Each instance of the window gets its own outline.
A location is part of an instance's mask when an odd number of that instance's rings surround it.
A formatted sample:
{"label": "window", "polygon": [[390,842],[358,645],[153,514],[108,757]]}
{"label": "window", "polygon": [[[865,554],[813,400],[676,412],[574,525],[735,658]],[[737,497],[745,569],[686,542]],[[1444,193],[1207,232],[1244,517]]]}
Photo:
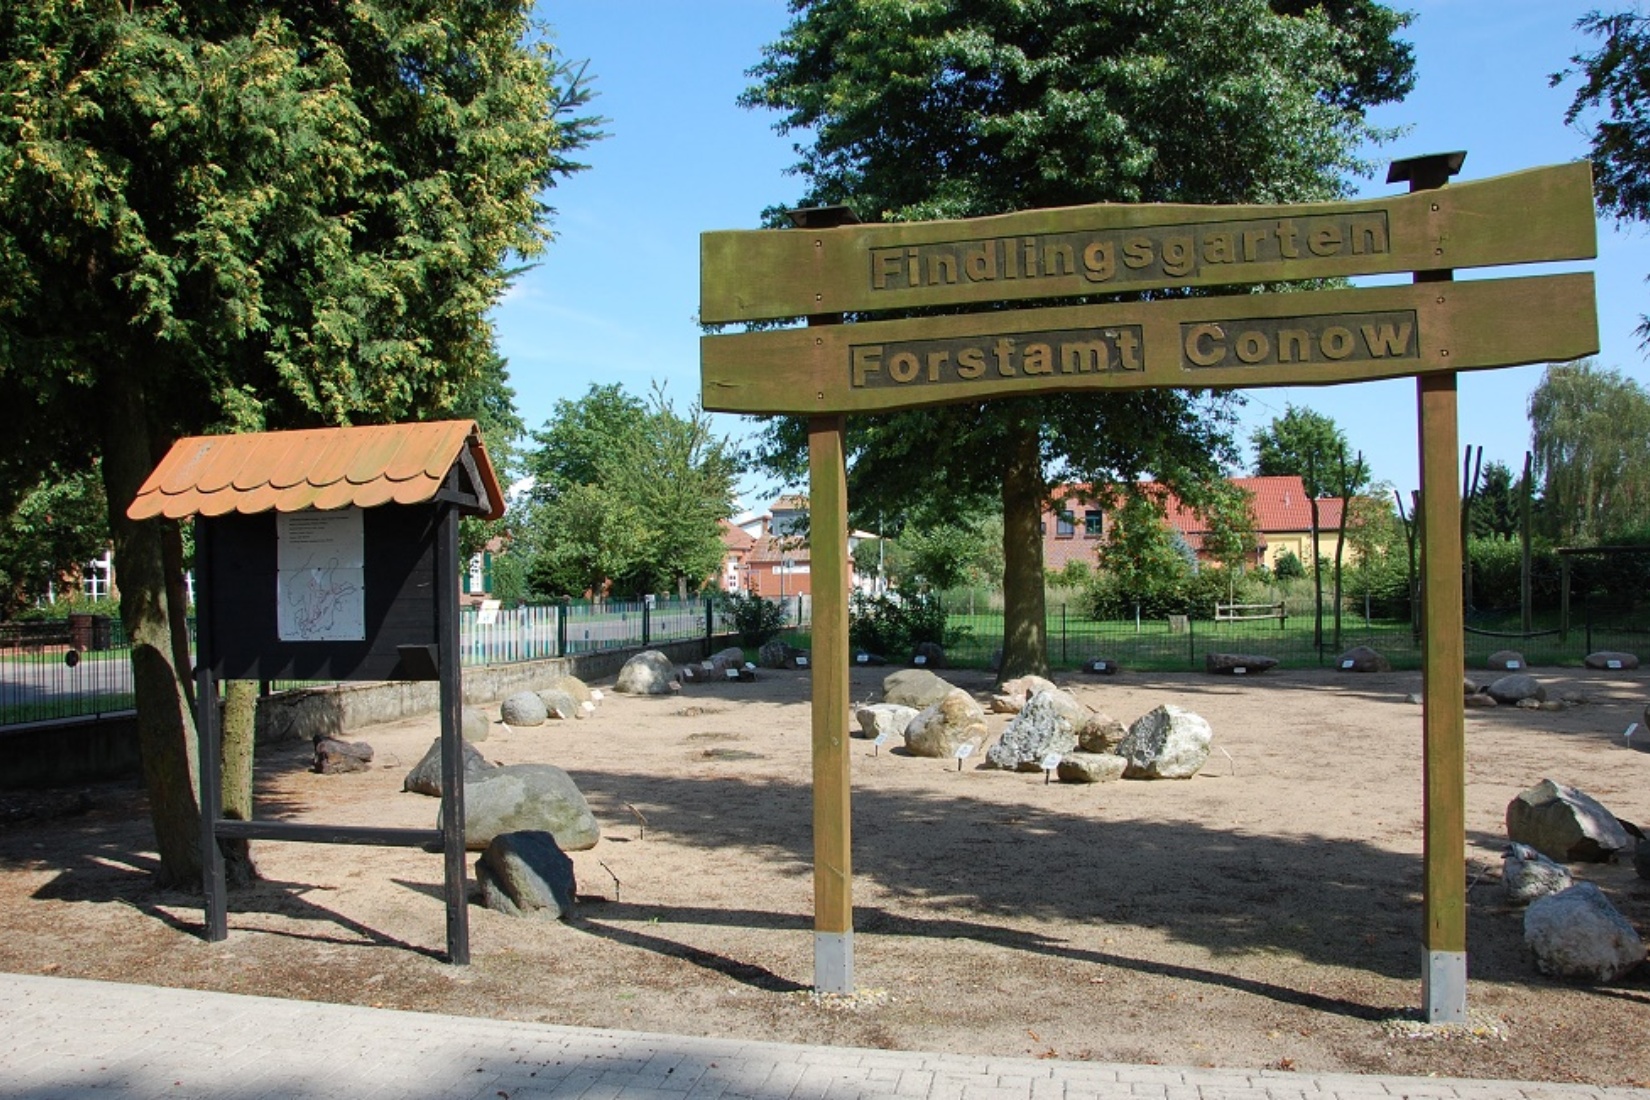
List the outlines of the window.
{"label": "window", "polygon": [[1075,533],[1075,520],[1072,511],[1060,511],[1056,517],[1056,536],[1066,538],[1073,537]]}
{"label": "window", "polygon": [[1084,538],[1100,538],[1103,532],[1103,511],[1091,509],[1086,511],[1084,515]]}

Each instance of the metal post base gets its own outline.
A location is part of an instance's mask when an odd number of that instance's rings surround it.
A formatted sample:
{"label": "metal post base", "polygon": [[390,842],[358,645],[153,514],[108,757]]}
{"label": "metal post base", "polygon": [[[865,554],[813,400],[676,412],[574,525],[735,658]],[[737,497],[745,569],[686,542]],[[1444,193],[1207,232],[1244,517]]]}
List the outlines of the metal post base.
{"label": "metal post base", "polygon": [[1462,1023],[1467,1021],[1466,998],[1467,972],[1467,958],[1464,952],[1435,951],[1423,949],[1424,960],[1423,983],[1423,1000],[1427,1023]]}
{"label": "metal post base", "polygon": [[843,933],[815,932],[815,988],[819,993],[850,994],[854,992],[853,967],[853,932]]}

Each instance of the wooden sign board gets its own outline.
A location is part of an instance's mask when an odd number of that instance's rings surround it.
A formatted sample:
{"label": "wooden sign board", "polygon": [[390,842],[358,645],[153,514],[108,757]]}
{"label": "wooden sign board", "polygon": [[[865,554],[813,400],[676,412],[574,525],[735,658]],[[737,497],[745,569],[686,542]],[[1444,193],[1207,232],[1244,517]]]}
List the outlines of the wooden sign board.
{"label": "wooden sign board", "polygon": [[992,312],[702,337],[702,398],[705,409],[726,412],[811,415],[874,412],[985,399],[1102,389],[1258,387],[1325,384],[1573,359],[1596,353],[1598,346],[1593,276],[1586,274],[1436,283],[1318,292],[1252,294]]}
{"label": "wooden sign board", "polygon": [[1216,286],[1592,258],[1597,252],[1590,165],[1576,161],[1422,192],[1358,201],[1270,206],[1098,205],[1034,210],[978,219],[857,225],[823,230],[712,231],[701,236],[701,323],[712,324],[814,315],[1122,293],[1169,287]]}

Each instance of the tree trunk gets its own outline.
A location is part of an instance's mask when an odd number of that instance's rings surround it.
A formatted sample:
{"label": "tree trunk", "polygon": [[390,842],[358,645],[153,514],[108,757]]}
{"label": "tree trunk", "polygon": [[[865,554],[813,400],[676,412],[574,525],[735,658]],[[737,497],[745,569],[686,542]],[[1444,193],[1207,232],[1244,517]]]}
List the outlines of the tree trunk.
{"label": "tree trunk", "polygon": [[154,520],[138,523],[128,519],[125,512],[154,463],[144,394],[138,379],[126,364],[117,364],[105,371],[97,395],[101,416],[102,466],[121,601],[121,617],[130,643],[142,767],[160,864],[156,877],[164,886],[198,886],[201,880],[194,727],[186,693],[175,665],[163,549],[163,522]]}
{"label": "tree trunk", "polygon": [[1004,533],[1004,626],[1003,657],[998,673],[999,681],[1029,674],[1048,676],[1042,517],[1045,489],[1041,461],[1040,431],[1036,420],[1028,417],[1018,421],[1011,429],[1001,477]]}
{"label": "tree trunk", "polygon": [[[253,775],[256,708],[259,684],[251,680],[229,680],[224,683],[221,746],[222,813],[224,818],[245,821],[251,820],[253,815]],[[252,860],[249,841],[219,839],[218,844],[224,855],[227,884],[232,888],[248,887],[260,877]]]}

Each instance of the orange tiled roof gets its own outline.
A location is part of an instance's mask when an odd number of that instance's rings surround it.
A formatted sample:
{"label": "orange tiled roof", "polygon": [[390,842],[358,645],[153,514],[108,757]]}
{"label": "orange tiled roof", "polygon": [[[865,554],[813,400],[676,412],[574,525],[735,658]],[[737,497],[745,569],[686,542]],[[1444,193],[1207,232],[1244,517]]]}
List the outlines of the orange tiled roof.
{"label": "orange tiled roof", "polygon": [[468,458],[475,471],[471,487],[482,500],[484,518],[495,519],[504,513],[503,495],[474,420],[418,423],[192,437],[177,441],[144,483],[126,513],[133,520],[262,512],[422,503],[433,499],[455,464]]}

